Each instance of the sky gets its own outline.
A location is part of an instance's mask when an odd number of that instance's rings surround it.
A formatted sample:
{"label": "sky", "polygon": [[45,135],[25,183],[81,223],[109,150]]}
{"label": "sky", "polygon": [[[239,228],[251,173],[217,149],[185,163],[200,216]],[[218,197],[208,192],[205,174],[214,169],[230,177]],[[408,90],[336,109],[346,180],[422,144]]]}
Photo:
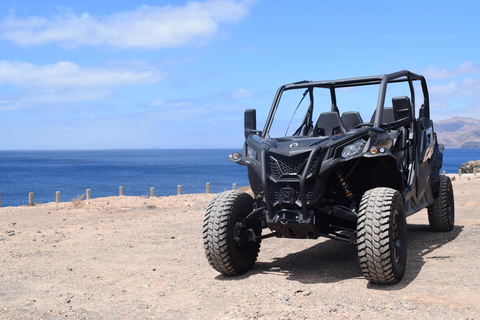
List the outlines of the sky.
{"label": "sky", "polygon": [[97,1],[45,0],[0,0],[0,150],[199,148],[240,148],[243,144],[243,114],[245,109],[256,108],[259,128],[265,119],[276,91],[283,84],[304,80],[327,80],[389,73],[406,69],[425,76],[429,86],[432,118],[436,121],[456,116],[480,118],[480,42],[479,1],[323,1],[319,0],[291,1],[278,0],[146,1],[110,0]]}

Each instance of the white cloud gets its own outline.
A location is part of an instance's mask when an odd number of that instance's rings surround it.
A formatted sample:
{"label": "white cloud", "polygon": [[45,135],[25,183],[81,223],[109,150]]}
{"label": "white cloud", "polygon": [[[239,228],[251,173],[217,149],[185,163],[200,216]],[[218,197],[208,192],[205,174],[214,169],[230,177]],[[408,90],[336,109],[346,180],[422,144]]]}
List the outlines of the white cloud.
{"label": "white cloud", "polygon": [[480,79],[478,78],[464,78],[466,79],[463,79],[461,86],[462,84],[463,91],[465,95],[474,96],[480,97]]}
{"label": "white cloud", "polygon": [[478,108],[478,101],[480,101],[480,67],[472,62],[465,62],[460,64],[457,68],[450,69],[446,68],[431,67],[426,71],[423,72],[429,85],[430,99],[432,108],[431,111],[434,117],[447,118],[458,115],[471,117],[480,118],[480,112]]}
{"label": "white cloud", "polygon": [[453,78],[459,75],[471,74],[475,74],[480,72],[480,67],[471,62],[472,61],[467,61],[460,64],[457,68],[453,69],[445,68],[447,67],[440,68],[433,66],[428,67],[422,74],[428,79],[435,80],[439,80],[444,79]]}
{"label": "white cloud", "polygon": [[173,108],[182,108],[191,106],[195,100],[196,99],[188,99],[170,100],[166,101],[159,99],[154,99],[150,104],[151,107]]}
{"label": "white cloud", "polygon": [[75,102],[98,101],[106,98],[111,95],[111,90],[106,88],[70,88],[66,89],[58,88],[44,88],[40,89],[29,89],[21,98],[22,103],[31,104],[46,104],[65,102]]}
{"label": "white cloud", "polygon": [[232,98],[237,99],[241,99],[253,97],[254,94],[250,91],[246,89],[242,88],[237,90],[232,93]]}
{"label": "white cloud", "polygon": [[433,85],[429,88],[429,92],[433,94],[450,95],[455,94],[459,89],[457,83],[453,81],[452,81],[447,84],[439,84]]}
{"label": "white cloud", "polygon": [[64,102],[76,102],[97,101],[110,97],[116,87],[141,85],[155,83],[163,79],[164,75],[159,71],[140,61],[124,61],[116,63],[109,63],[103,66],[94,66],[84,67],[68,61],[64,61],[47,65],[36,65],[25,62],[15,62],[3,60],[0,64],[0,85],[11,85],[23,88],[20,93],[15,93],[14,99],[0,95],[0,110],[10,110],[28,108],[37,105],[52,104]]}
{"label": "white cloud", "polygon": [[78,15],[71,12],[65,11],[54,17],[50,18],[32,16],[18,19],[13,13],[0,23],[0,38],[12,41],[23,46],[43,45],[50,43],[57,43],[62,46],[71,48],[79,46],[108,46],[118,48],[128,48],[151,49],[170,47],[177,47],[192,43],[201,43],[216,34],[221,23],[237,22],[243,19],[248,13],[252,1],[214,0],[202,2],[189,2],[184,6],[142,6],[133,11],[127,11],[114,13],[108,16],[98,17],[85,13]]}
{"label": "white cloud", "polygon": [[132,64],[126,63],[121,66],[116,66],[82,67],[74,63],[67,61],[63,61],[48,65],[36,65],[24,62],[13,62],[4,60],[0,62],[0,85],[5,84],[10,84],[22,87],[31,88],[54,88],[77,87],[108,87],[108,88],[125,85],[151,84],[163,79],[164,76],[158,71],[146,65],[136,63]]}
{"label": "white cloud", "polygon": [[233,114],[242,114],[242,111],[250,107],[243,105],[237,103],[239,99],[243,99],[253,97],[254,93],[246,89],[239,89],[234,91],[227,91],[215,93],[200,97],[181,99],[154,99],[150,102],[149,106],[153,108],[162,108],[163,112],[173,112],[177,115],[181,115],[183,112],[187,113],[191,110],[195,110],[195,114],[214,114],[214,116],[219,116],[223,119]]}

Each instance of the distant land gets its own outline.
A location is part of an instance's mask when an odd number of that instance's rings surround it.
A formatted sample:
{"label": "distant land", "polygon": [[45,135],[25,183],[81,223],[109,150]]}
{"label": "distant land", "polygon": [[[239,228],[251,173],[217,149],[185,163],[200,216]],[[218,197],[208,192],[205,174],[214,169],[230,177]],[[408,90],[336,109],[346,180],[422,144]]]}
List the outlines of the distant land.
{"label": "distant land", "polygon": [[437,133],[438,141],[443,144],[448,148],[480,148],[480,120],[464,117],[453,117],[448,119],[434,122],[434,128]]}

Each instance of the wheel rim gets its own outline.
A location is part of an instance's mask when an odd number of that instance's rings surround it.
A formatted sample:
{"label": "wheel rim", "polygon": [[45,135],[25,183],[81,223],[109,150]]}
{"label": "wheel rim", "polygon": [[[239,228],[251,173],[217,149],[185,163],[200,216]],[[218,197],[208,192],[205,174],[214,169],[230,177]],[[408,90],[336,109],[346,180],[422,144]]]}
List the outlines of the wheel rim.
{"label": "wheel rim", "polygon": [[393,213],[392,226],[392,244],[393,256],[395,263],[398,263],[401,257],[402,244],[403,240],[402,235],[402,222],[401,222],[399,214],[397,210],[396,209]]}
{"label": "wheel rim", "polygon": [[235,224],[234,232],[233,236],[234,236],[235,247],[241,252],[245,250],[247,243],[245,236],[246,236],[246,228],[244,224],[242,222],[240,218]]}
{"label": "wheel rim", "polygon": [[255,242],[250,242],[248,239],[248,229],[251,229],[256,230],[249,224],[245,225],[243,221],[243,219],[238,219],[236,223],[234,228],[234,232],[233,236],[236,249],[240,252],[244,252],[249,251],[251,247],[255,245]]}

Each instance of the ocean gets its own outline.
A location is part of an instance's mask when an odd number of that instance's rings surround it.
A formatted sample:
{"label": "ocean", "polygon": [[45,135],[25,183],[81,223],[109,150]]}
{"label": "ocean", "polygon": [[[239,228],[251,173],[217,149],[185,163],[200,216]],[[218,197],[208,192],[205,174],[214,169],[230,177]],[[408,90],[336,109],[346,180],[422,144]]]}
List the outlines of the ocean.
{"label": "ocean", "polygon": [[[149,195],[150,187],[154,187],[156,196],[173,195],[177,193],[177,185],[182,185],[182,193],[204,193],[207,181],[211,186],[211,192],[215,193],[231,189],[234,182],[239,187],[248,185],[247,171],[245,167],[226,161],[228,154],[239,150],[222,149],[206,150],[86,150],[64,151],[0,151],[0,190],[2,207],[24,205],[28,203],[28,194],[33,191],[35,203],[55,202],[55,191],[61,191],[61,200],[65,202],[85,193],[87,189],[91,189],[92,198],[119,195],[119,186],[124,186],[124,194],[134,196]],[[443,168],[448,173],[457,173],[460,165],[467,161],[480,159],[480,149],[445,149]]]}
{"label": "ocean", "polygon": [[150,187],[155,187],[155,195],[161,196],[177,194],[177,185],[181,185],[183,194],[205,192],[207,181],[211,185],[210,189],[213,194],[232,188],[232,182],[239,187],[248,185],[247,168],[227,161],[228,154],[237,150],[94,150],[72,151],[0,151],[0,190],[2,206],[15,206],[28,204],[28,193],[34,192],[34,203],[54,202],[56,190],[61,192],[61,201],[67,201],[86,193],[86,189],[91,189],[91,198],[119,195],[119,186],[124,186],[124,194],[137,196],[150,194]]}

